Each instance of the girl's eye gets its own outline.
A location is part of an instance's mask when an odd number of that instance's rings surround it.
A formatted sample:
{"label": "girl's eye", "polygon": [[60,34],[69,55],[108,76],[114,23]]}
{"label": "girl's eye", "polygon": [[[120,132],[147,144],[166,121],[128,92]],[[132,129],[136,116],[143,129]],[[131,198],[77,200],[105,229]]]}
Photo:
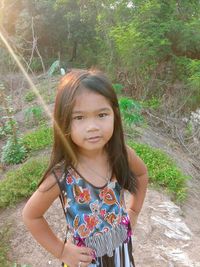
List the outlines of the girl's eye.
{"label": "girl's eye", "polygon": [[83,118],[83,116],[79,115],[74,117],[73,116],[73,120],[82,120]]}
{"label": "girl's eye", "polygon": [[105,113],[100,113],[99,116],[100,118],[105,117],[109,114]]}

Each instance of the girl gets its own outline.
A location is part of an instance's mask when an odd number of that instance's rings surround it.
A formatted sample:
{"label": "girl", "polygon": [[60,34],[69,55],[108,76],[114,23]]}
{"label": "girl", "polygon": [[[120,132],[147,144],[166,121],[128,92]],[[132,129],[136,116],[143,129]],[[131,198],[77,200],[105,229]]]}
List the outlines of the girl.
{"label": "girl", "polygon": [[[133,230],[144,200],[148,181],[146,168],[142,160],[137,156],[133,150],[125,145],[119,108],[117,98],[111,84],[105,75],[98,71],[73,70],[63,78],[58,88],[54,112],[54,141],[50,164],[37,190],[28,201],[23,211],[23,218],[26,225],[36,240],[47,250],[63,262],[64,266],[77,267],[95,266],[106,267],[135,267],[132,255],[131,228]],[[43,215],[58,196],[60,197],[67,223],[67,232],[66,241],[62,241],[53,233]],[[125,189],[131,193],[128,210],[125,209],[123,195]]]}

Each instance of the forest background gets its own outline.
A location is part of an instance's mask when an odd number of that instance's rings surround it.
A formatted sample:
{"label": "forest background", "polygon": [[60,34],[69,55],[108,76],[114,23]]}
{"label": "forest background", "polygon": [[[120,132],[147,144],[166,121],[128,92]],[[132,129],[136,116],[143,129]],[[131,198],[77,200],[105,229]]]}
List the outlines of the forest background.
{"label": "forest background", "polygon": [[[39,72],[49,68],[56,59],[60,59],[61,65],[66,68],[77,67],[86,67],[97,66],[102,68],[116,79],[122,74],[127,82],[132,95],[139,99],[150,99],[154,97],[158,100],[167,104],[170,109],[179,107],[179,111],[191,111],[199,107],[200,97],[199,89],[200,81],[200,1],[177,1],[173,0],[167,1],[154,0],[150,1],[106,1],[82,0],[78,1],[66,0],[33,0],[29,1],[19,0],[1,1],[0,13],[1,17],[1,29],[18,55],[28,64],[32,71]],[[18,70],[1,41],[0,50],[0,66],[1,74]]]}

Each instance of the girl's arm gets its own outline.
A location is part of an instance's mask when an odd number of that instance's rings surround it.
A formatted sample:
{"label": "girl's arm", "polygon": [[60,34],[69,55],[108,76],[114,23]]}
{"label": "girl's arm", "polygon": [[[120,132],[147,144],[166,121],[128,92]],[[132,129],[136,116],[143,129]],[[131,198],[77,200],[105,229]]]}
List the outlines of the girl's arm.
{"label": "girl's arm", "polygon": [[48,209],[59,195],[60,194],[60,190],[58,185],[55,181],[55,177],[53,175],[49,175],[42,183],[36,191],[31,197],[28,201],[23,210],[23,219],[25,224],[33,236],[46,250],[52,254],[57,258],[71,266],[77,266],[79,261],[87,263],[91,263],[92,257],[88,255],[91,254],[91,249],[87,248],[80,248],[76,246],[71,242],[67,242],[66,244],[57,237],[53,232],[49,226],[47,222],[43,216]]}
{"label": "girl's arm", "polygon": [[138,183],[138,188],[136,194],[131,194],[129,199],[128,204],[127,210],[131,221],[132,229],[134,229],[134,227],[137,221],[137,218],[142,208],[146,193],[148,182],[148,174],[146,165],[144,163],[140,157],[138,157],[133,149],[129,147],[127,147],[128,159],[130,168],[136,176]]}
{"label": "girl's arm", "polygon": [[57,184],[54,177],[48,176],[36,191],[31,197],[26,204],[23,210],[23,220],[28,229],[36,240],[48,251],[52,254],[57,258],[61,256],[63,248],[63,242],[56,237],[50,228],[47,222],[43,216],[44,214],[52,204],[57,197],[58,197],[60,192]]}

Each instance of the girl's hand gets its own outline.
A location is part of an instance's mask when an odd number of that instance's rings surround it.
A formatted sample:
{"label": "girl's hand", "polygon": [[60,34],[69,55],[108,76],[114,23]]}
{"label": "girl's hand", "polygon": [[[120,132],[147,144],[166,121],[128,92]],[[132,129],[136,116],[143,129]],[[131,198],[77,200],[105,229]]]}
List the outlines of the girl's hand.
{"label": "girl's hand", "polygon": [[[72,240],[68,240],[65,244],[63,250],[60,260],[71,267],[76,267],[80,266],[82,267],[86,267],[92,262],[93,256],[93,250],[87,247],[80,247],[72,243]],[[80,264],[81,261],[81,266]]]}
{"label": "girl's hand", "polygon": [[129,208],[130,209],[127,209],[128,214],[130,219],[131,227],[131,228],[133,232],[137,223],[138,214],[136,212]]}

